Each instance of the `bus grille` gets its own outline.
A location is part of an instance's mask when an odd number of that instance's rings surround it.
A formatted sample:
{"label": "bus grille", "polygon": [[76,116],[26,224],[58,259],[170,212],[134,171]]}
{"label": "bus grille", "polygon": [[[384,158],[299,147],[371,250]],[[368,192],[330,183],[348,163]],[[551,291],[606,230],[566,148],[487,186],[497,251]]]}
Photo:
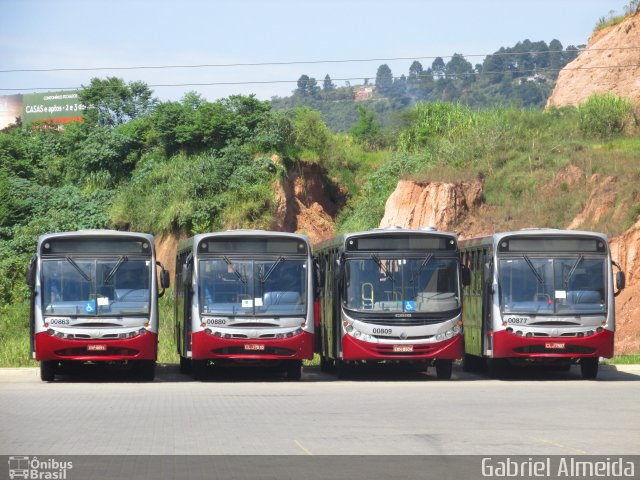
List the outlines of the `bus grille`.
{"label": "bus grille", "polygon": [[363,323],[376,325],[389,326],[419,326],[435,324],[441,323],[446,320],[440,319],[431,319],[409,318],[395,318],[393,319],[379,319],[381,320],[373,319],[360,319]]}
{"label": "bus grille", "polygon": [[532,354],[541,353],[557,353],[580,354],[589,354],[594,353],[596,349],[591,347],[584,346],[578,345],[566,345],[566,347],[562,349],[553,349],[547,348],[543,345],[531,345],[529,346],[524,346],[515,348],[514,351],[518,353]]}
{"label": "bus grille", "polygon": [[271,347],[265,346],[265,350],[245,350],[243,346],[236,347],[228,347],[212,350],[212,353],[223,355],[253,355],[257,357],[265,355],[292,356],[296,354],[296,351],[288,349],[276,347]]}
{"label": "bus grille", "polygon": [[117,356],[132,357],[138,354],[138,350],[108,346],[106,350],[88,351],[86,347],[78,347],[62,349],[55,351],[56,355],[65,357],[86,356],[96,357],[105,356]]}

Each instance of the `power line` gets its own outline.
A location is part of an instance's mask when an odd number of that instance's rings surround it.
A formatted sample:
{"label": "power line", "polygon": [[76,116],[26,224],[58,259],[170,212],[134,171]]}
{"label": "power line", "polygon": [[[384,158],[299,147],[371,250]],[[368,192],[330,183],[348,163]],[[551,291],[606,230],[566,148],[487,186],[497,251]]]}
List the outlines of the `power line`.
{"label": "power line", "polygon": [[[318,60],[241,63],[211,64],[158,65],[123,66],[101,67],[61,67],[26,69],[10,69],[0,70],[0,74],[15,73],[54,72],[79,71],[113,71],[136,70],[181,69],[214,68],[246,67],[325,64],[354,63],[360,63],[378,61],[388,61],[423,60],[441,58],[452,58],[456,55],[460,55],[464,58],[477,57],[492,57],[526,55],[545,55],[555,53],[571,53],[584,51],[584,49],[576,49],[574,50],[559,50],[516,52],[498,52],[486,54],[459,54],[436,56],[396,57],[384,58],[350,59],[340,59]],[[617,47],[593,49],[587,51],[640,50],[640,46],[636,47]]]}
{"label": "power line", "polygon": [[[556,73],[563,71],[595,70],[602,69],[631,69],[640,68],[640,64],[632,64],[630,65],[596,66],[586,67],[578,67],[559,69],[539,69],[517,70],[506,69],[501,71],[477,72],[465,72],[453,74],[436,74],[434,80],[442,78],[453,78],[483,75],[502,75],[507,73],[528,74]],[[207,82],[169,83],[171,84],[148,84],[147,86],[151,88],[170,87],[211,86],[247,85],[270,84],[297,83],[299,80],[254,80],[252,81]],[[12,88],[0,88],[0,91],[39,91],[62,90],[78,90],[84,87],[75,86],[76,87],[34,87]],[[332,78],[331,81],[354,81],[359,80],[363,81],[376,77],[374,76],[367,76],[344,78]],[[393,77],[393,79],[397,80],[403,77]],[[427,77],[426,72],[421,76]]]}

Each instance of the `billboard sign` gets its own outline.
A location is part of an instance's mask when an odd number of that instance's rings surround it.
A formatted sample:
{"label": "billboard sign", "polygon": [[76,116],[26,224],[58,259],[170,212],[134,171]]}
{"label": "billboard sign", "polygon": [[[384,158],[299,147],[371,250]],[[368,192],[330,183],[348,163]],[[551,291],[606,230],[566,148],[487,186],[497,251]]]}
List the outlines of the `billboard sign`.
{"label": "billboard sign", "polygon": [[57,123],[64,123],[77,120],[83,120],[83,116],[85,111],[85,106],[80,102],[77,89],[69,91],[43,92],[28,94],[23,94],[22,119],[23,124],[26,124],[39,121]]}

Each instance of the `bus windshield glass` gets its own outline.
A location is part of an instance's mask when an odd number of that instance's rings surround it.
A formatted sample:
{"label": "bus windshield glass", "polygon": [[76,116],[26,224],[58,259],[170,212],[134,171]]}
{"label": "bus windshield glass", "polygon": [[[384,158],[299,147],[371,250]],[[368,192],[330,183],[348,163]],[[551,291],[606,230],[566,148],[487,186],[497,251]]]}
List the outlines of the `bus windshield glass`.
{"label": "bus windshield glass", "polygon": [[125,254],[118,257],[103,259],[76,258],[68,256],[62,259],[43,259],[42,275],[43,289],[43,310],[46,315],[114,316],[129,315],[148,315],[150,307],[150,295],[151,269],[149,260],[128,258]]}
{"label": "bus windshield glass", "polygon": [[501,259],[499,263],[499,274],[502,310],[506,313],[539,314],[568,314],[605,313],[605,260],[601,258],[586,258],[582,255],[547,258],[533,257],[525,254],[519,257]]}
{"label": "bus windshield glass", "polygon": [[230,316],[243,315],[277,316],[306,314],[307,259],[282,256],[260,259],[242,259],[225,257],[221,258],[205,259],[199,261],[199,293],[201,313]]}
{"label": "bus windshield glass", "polygon": [[458,260],[451,258],[439,258],[429,254],[425,257],[401,259],[379,257],[374,253],[367,258],[347,259],[345,267],[345,289],[344,306],[349,309],[366,312],[414,313],[434,313],[450,311],[460,308],[460,301],[458,288]]}

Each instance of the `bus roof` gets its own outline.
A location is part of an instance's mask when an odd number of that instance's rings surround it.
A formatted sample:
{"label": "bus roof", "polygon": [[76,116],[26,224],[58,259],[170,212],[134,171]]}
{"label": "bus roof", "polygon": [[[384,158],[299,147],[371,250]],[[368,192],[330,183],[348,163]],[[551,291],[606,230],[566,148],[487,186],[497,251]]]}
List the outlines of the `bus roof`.
{"label": "bus roof", "polygon": [[352,232],[340,235],[319,243],[313,248],[316,251],[338,246],[345,245],[349,239],[355,237],[378,236],[405,234],[419,234],[427,236],[451,238],[457,241],[457,237],[456,233],[439,231],[434,228],[408,229],[397,227],[386,227],[382,228],[378,228],[366,231]]}
{"label": "bus roof", "polygon": [[525,228],[520,230],[505,232],[498,232],[493,234],[465,239],[459,242],[461,250],[481,246],[493,246],[498,244],[503,238],[510,237],[589,237],[598,238],[608,244],[608,236],[602,233],[590,231],[566,230],[547,228]]}
{"label": "bus roof", "polygon": [[103,237],[126,238],[146,239],[153,247],[154,243],[154,239],[153,235],[145,233],[120,231],[103,229],[88,229],[85,230],[58,232],[40,235],[38,238],[38,251],[40,251],[41,244],[45,241],[56,238],[67,238],[90,237]]}
{"label": "bus roof", "polygon": [[236,229],[219,232],[213,232],[195,235],[181,242],[178,247],[178,252],[193,249],[194,244],[196,245],[204,239],[209,238],[218,238],[249,237],[260,238],[258,237],[271,238],[289,238],[304,241],[309,247],[310,243],[307,235],[294,233],[252,229]]}

